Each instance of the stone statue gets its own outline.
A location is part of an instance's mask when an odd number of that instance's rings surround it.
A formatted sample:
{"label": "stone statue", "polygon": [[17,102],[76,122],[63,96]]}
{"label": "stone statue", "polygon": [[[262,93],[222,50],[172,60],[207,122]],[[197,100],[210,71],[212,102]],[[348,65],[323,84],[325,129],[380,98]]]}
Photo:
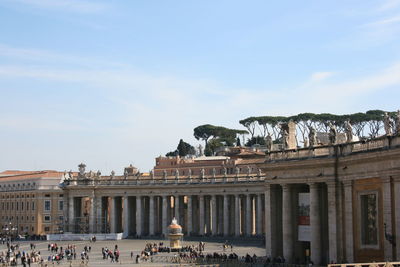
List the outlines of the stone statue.
{"label": "stone statue", "polygon": [[353,137],[352,126],[350,122],[350,120],[346,120],[345,122],[345,126],[346,140],[348,142],[352,142]]}
{"label": "stone statue", "polygon": [[175,179],[178,180],[179,180],[179,171],[177,168],[175,171]]}
{"label": "stone statue", "polygon": [[395,118],[395,129],[396,135],[400,135],[400,110],[398,110]]}
{"label": "stone statue", "polygon": [[203,148],[201,144],[199,144],[198,148],[198,152],[199,156],[203,156],[204,155],[203,152]]}
{"label": "stone statue", "polygon": [[270,152],[272,149],[272,145],[273,143],[271,135],[268,132],[268,134],[265,138],[265,144],[268,152]]}
{"label": "stone statue", "polygon": [[100,170],[98,170],[96,175],[97,175],[98,178],[100,178],[101,174]]}
{"label": "stone statue", "polygon": [[236,176],[238,176],[240,174],[240,170],[238,166],[237,168],[236,166],[235,171]]}
{"label": "stone statue", "polygon": [[247,166],[247,176],[249,177],[251,173],[251,170],[250,166]]}
{"label": "stone statue", "polygon": [[262,172],[260,168],[258,168],[258,176],[257,174],[258,178],[261,178],[262,174]]}
{"label": "stone statue", "polygon": [[83,163],[82,163],[78,165],[79,171],[79,176],[82,177],[85,175],[85,169],[86,165]]}
{"label": "stone statue", "polygon": [[212,170],[212,175],[214,179],[216,175],[216,170],[214,167]]}
{"label": "stone statue", "polygon": [[124,179],[127,179],[128,175],[128,171],[126,168],[124,171]]}
{"label": "stone statue", "polygon": [[392,123],[390,117],[387,112],[385,112],[383,120],[384,124],[384,127],[386,135],[392,135]]}
{"label": "stone statue", "polygon": [[205,172],[204,168],[202,168],[200,173],[200,177],[203,181],[205,177]]}
{"label": "stone statue", "polygon": [[111,180],[115,178],[115,172],[113,169],[111,172],[110,178]]}
{"label": "stone statue", "polygon": [[337,136],[337,130],[335,125],[333,125],[330,121],[329,123],[329,128],[330,128],[329,132],[329,136],[330,144],[336,144]]}
{"label": "stone statue", "polygon": [[68,175],[69,179],[73,179],[73,173],[71,169],[68,173]]}
{"label": "stone statue", "polygon": [[227,168],[225,167],[223,167],[223,174],[225,178],[227,175]]}
{"label": "stone statue", "polygon": [[303,143],[304,148],[310,147],[309,146],[309,141],[307,137],[305,137],[304,140],[304,145]]}
{"label": "stone statue", "polygon": [[154,180],[154,170],[152,170],[154,169],[150,170],[150,176],[151,180]]}
{"label": "stone statue", "polygon": [[192,171],[190,168],[188,171],[188,176],[191,180],[192,176]]}
{"label": "stone statue", "polygon": [[316,131],[314,127],[310,126],[309,129],[309,147],[313,147],[317,145],[317,140]]}
{"label": "stone statue", "polygon": [[282,139],[283,143],[282,143],[284,151],[286,149],[288,149],[289,145],[289,135],[287,131],[283,129],[282,132]]}
{"label": "stone statue", "polygon": [[165,169],[163,172],[163,178],[166,179],[167,177],[167,172]]}

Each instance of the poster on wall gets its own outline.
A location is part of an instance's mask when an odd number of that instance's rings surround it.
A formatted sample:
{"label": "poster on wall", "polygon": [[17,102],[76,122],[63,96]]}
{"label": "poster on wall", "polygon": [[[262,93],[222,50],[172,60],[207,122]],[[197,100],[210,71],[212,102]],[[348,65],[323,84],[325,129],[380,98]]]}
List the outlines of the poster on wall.
{"label": "poster on wall", "polygon": [[301,241],[309,241],[311,240],[310,229],[310,194],[308,193],[299,193],[298,198],[298,240]]}

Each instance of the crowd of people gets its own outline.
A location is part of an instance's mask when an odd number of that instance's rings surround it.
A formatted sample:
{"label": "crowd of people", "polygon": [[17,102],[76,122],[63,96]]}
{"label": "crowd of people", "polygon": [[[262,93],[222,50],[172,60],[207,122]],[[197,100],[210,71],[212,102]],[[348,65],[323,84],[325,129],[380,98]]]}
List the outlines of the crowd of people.
{"label": "crowd of people", "polygon": [[[139,264],[143,262],[157,260],[163,260],[180,263],[214,263],[231,261],[238,261],[248,263],[285,263],[284,259],[280,258],[272,259],[265,257],[259,257],[255,255],[251,256],[249,254],[241,257],[233,252],[233,246],[227,243],[223,244],[223,252],[205,252],[206,246],[205,242],[184,246],[178,250],[173,250],[162,242],[157,243],[147,243],[140,252],[131,251],[130,256],[133,263]],[[47,246],[48,253],[43,256],[34,243],[30,243],[30,246],[25,250],[20,248],[19,244],[12,245],[7,241],[7,250],[0,253],[0,263],[6,263],[11,266],[15,266],[19,263],[24,267],[29,267],[35,263],[42,267],[51,266],[64,260],[71,261],[78,260],[80,255],[81,264],[87,265],[89,262],[89,255],[91,251],[91,242],[85,245],[80,253],[75,245],[60,246],[56,243],[48,243]],[[114,248],[102,247],[101,250],[102,259],[111,263],[121,263],[119,246],[115,244]],[[230,253],[226,252],[230,247]]]}
{"label": "crowd of people", "polygon": [[103,260],[107,260],[110,259],[110,262],[119,262],[120,252],[118,248],[118,245],[115,245],[114,250],[108,249],[107,247],[103,247],[102,250],[102,252]]}
{"label": "crowd of people", "polygon": [[0,252],[0,263],[4,264],[8,264],[12,266],[16,266],[19,260],[20,261],[21,265],[25,267],[27,266],[31,267],[31,264],[38,262],[42,262],[43,260],[41,256],[40,252],[35,250],[35,245],[31,244],[30,246],[32,251],[28,252],[22,250],[21,252],[19,244],[14,245],[9,242],[6,243],[7,247],[7,250],[5,251]]}

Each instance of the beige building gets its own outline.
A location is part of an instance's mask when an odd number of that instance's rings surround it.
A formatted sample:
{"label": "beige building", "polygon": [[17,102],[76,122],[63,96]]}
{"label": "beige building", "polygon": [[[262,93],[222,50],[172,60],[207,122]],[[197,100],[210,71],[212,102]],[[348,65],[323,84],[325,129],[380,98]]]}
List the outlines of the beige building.
{"label": "beige building", "polygon": [[46,171],[5,171],[0,173],[0,228],[11,222],[12,226],[16,228],[15,234],[22,235],[44,235],[50,233],[59,233],[64,220],[64,209],[63,192],[58,186],[63,175],[61,172],[45,170]]}

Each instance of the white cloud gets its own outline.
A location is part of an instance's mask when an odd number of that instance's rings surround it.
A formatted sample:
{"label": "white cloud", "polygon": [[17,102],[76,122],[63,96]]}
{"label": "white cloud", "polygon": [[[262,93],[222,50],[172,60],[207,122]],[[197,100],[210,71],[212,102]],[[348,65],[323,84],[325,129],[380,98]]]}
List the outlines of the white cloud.
{"label": "white cloud", "polygon": [[400,5],[400,0],[388,0],[384,2],[378,9],[378,11],[387,11],[398,8]]}
{"label": "white cloud", "polygon": [[316,72],[312,74],[311,77],[310,81],[313,82],[320,82],[327,79],[335,74],[333,73],[335,72]]}
{"label": "white cloud", "polygon": [[92,1],[76,0],[13,0],[12,3],[18,3],[36,8],[49,9],[54,9],[80,13],[99,13],[104,11],[108,8],[106,5]]}
{"label": "white cloud", "polygon": [[400,22],[400,15],[395,16],[386,18],[380,20],[365,24],[364,26],[366,27],[371,26],[375,27],[379,26],[383,26]]}

